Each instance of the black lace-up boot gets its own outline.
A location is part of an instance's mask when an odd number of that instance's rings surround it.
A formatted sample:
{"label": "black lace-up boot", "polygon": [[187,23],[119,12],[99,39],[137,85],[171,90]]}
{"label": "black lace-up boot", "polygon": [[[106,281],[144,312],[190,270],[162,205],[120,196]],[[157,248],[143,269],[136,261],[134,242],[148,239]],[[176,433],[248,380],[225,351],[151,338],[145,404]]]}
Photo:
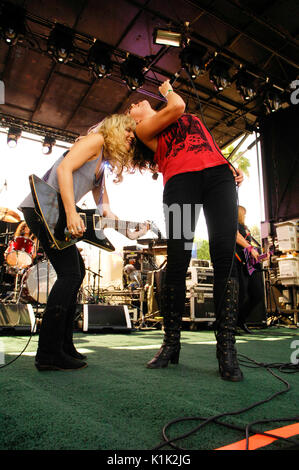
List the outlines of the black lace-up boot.
{"label": "black lace-up boot", "polygon": [[227,283],[224,281],[218,284],[215,290],[215,300],[217,314],[216,321],[216,331],[215,331],[217,343],[217,357],[219,365],[219,371],[222,379],[236,382],[243,380],[243,375],[239,367],[237,359],[237,353],[235,347],[235,338],[237,322],[238,308],[238,296],[239,288],[237,279],[230,279]]}
{"label": "black lace-up boot", "polygon": [[176,302],[177,293],[174,287],[166,287],[162,289],[161,309],[164,319],[164,340],[160,349],[153,358],[152,360],[147,363],[147,368],[162,368],[167,367],[169,362],[173,364],[178,364],[181,346],[180,343],[180,336],[182,312],[179,308],[179,303]]}

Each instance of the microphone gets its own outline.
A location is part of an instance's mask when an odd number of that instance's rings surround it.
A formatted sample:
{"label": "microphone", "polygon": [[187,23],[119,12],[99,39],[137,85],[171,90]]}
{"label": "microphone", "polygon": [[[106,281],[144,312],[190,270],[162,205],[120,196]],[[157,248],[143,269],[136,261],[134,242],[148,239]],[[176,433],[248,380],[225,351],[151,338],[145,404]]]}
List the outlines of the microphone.
{"label": "microphone", "polygon": [[[179,72],[176,72],[169,80],[170,85],[173,86],[176,81],[177,80],[179,76]],[[167,99],[162,95],[160,91],[159,90],[159,95],[165,100]]]}
{"label": "microphone", "polygon": [[170,80],[170,83],[173,87],[174,82],[175,83],[179,76],[179,72],[176,72],[172,77]]}

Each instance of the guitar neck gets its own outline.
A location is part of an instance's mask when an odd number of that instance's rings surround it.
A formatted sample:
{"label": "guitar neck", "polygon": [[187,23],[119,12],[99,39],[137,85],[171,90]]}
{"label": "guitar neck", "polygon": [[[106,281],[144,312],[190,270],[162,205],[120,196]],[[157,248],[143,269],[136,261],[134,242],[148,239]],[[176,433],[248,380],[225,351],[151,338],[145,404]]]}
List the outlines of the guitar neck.
{"label": "guitar neck", "polygon": [[107,218],[103,217],[99,217],[99,219],[97,223],[96,222],[96,227],[102,230],[106,228],[112,228],[117,231],[122,233],[126,233],[128,229],[129,230],[140,230],[141,226],[141,222],[128,221],[116,219]]}

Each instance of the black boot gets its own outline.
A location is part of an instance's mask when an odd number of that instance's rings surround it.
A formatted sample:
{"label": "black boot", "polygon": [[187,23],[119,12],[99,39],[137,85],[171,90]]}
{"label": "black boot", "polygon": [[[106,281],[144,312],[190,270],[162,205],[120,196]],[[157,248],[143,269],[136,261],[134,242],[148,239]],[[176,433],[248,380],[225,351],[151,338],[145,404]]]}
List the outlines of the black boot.
{"label": "black boot", "polygon": [[42,323],[39,335],[39,343],[35,361],[35,366],[39,371],[52,370],[74,370],[83,368],[87,366],[85,362],[77,360],[65,353],[63,349],[67,311],[58,305],[57,307],[46,308],[42,319]]}
{"label": "black boot", "polygon": [[161,307],[162,313],[164,317],[164,340],[160,349],[153,358],[152,360],[147,363],[147,368],[164,368],[168,366],[169,361],[173,364],[178,364],[181,346],[180,343],[180,334],[182,313],[175,308],[175,289],[172,287],[165,287],[162,292]]}
{"label": "black boot", "polygon": [[248,334],[252,334],[252,332],[248,327],[246,323],[241,319],[239,319],[238,322],[237,326],[241,329],[246,333]]}
{"label": "black boot", "polygon": [[73,333],[74,321],[76,313],[76,304],[68,309],[66,320],[65,334],[64,336],[63,349],[65,353],[76,359],[80,360],[84,360],[88,357],[78,352],[75,347],[73,341]]}
{"label": "black boot", "polygon": [[[217,353],[217,357],[219,365],[219,371],[222,379],[236,382],[243,380],[243,375],[239,367],[237,359],[237,353],[235,347],[235,338],[237,321],[238,293],[238,281],[235,279],[230,279],[226,286],[226,281],[220,283],[219,282],[215,291],[217,299],[216,300],[216,325]],[[220,294],[221,289],[225,288],[224,295]]]}
{"label": "black boot", "polygon": [[251,330],[247,327],[246,320],[250,313],[252,308],[252,305],[249,298],[245,299],[245,301],[241,302],[239,297],[239,310],[238,314],[237,327],[241,329],[246,333],[248,334],[252,334]]}

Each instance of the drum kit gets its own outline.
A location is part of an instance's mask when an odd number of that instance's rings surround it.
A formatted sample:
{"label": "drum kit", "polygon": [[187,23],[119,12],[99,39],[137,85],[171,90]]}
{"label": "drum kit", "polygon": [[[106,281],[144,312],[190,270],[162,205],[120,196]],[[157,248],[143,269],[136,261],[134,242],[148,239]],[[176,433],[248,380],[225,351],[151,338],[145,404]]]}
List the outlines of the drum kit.
{"label": "drum kit", "polygon": [[5,302],[20,303],[31,303],[46,304],[49,293],[57,277],[53,267],[43,253],[37,253],[37,242],[27,236],[16,236],[16,229],[21,222],[20,216],[12,210],[0,207],[0,292],[0,301]]}

